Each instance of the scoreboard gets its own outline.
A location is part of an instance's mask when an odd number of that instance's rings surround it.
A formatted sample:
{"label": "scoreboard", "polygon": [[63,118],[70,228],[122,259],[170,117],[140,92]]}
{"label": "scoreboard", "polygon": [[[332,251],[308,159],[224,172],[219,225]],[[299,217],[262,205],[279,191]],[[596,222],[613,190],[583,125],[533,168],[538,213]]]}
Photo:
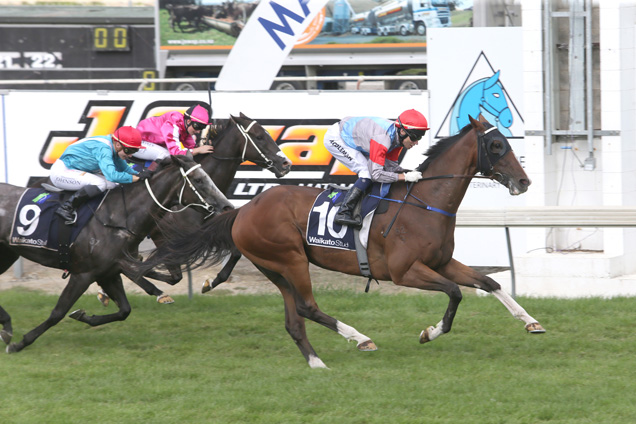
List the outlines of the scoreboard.
{"label": "scoreboard", "polygon": [[[80,90],[101,89],[137,90],[139,84],[125,83],[81,84],[54,84],[38,85],[2,84],[7,80],[109,79],[156,77],[155,50],[155,34],[151,7],[134,9],[146,9],[138,19],[111,15],[120,12],[128,8],[87,8],[87,15],[73,15],[64,17],[65,13],[52,13],[52,10],[65,12],[64,8],[45,8],[39,16],[36,11],[41,8],[29,6],[30,11],[22,16],[1,16],[5,9],[0,10],[0,89],[76,89]],[[154,84],[149,84],[144,89],[154,89]],[[80,13],[82,8],[74,8],[76,13]],[[7,9],[26,9],[16,7]],[[101,12],[95,17],[96,10]]]}

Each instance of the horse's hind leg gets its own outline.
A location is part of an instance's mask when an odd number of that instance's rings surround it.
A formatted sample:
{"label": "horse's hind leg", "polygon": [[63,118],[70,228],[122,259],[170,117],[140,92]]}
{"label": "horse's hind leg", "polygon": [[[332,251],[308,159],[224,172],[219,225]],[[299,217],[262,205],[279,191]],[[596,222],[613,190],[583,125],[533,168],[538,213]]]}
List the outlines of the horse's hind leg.
{"label": "horse's hind leg", "polygon": [[4,327],[0,331],[0,338],[7,346],[10,342],[13,334],[12,331],[11,318],[9,314],[0,306],[0,323]]}
{"label": "horse's hind leg", "polygon": [[166,294],[151,282],[144,277],[140,277],[136,279],[134,275],[135,273],[132,268],[130,262],[126,261],[121,261],[120,266],[123,274],[137,285],[149,295],[157,297],[157,302],[161,304],[169,304],[174,303],[174,299],[170,295]]}
{"label": "horse's hind leg", "polygon": [[278,287],[283,297],[285,306],[285,326],[287,331],[292,338],[303,355],[311,368],[328,368],[318,356],[307,338],[305,323],[303,318],[298,314],[293,289],[287,281],[279,274],[257,266],[258,269]]}
{"label": "horse's hind leg", "polygon": [[94,280],[92,274],[75,274],[70,277],[69,281],[63,291],[49,317],[41,324],[23,336],[21,342],[9,344],[6,349],[7,353],[13,353],[18,352],[31,344],[40,336],[50,328],[58,323],[62,319],[72,306],[86,290]]}
{"label": "horse's hind leg", "polygon": [[81,309],[72,312],[69,317],[88,324],[91,326],[97,326],[116,321],[123,321],[130,315],[131,308],[124,290],[121,275],[118,274],[97,280],[98,283],[115,302],[118,306],[119,310],[113,314],[103,315],[96,315],[88,316],[85,310]]}
{"label": "horse's hind leg", "polygon": [[[359,332],[354,328],[324,313],[318,306],[316,302],[311,289],[311,285],[307,286],[303,284],[304,290],[294,283],[297,311],[300,316],[307,318],[336,332],[350,341],[354,340],[359,351],[374,351],[378,348],[369,337]],[[307,266],[303,264],[288,269],[286,273],[294,276],[294,282],[305,281],[310,281],[310,275]]]}
{"label": "horse's hind leg", "polygon": [[514,317],[524,322],[527,331],[536,334],[545,333],[545,329],[540,325],[538,321],[528,314],[525,309],[518,304],[509,294],[502,290],[500,285],[496,281],[489,277],[481,274],[469,267],[453,259],[446,266],[439,270],[440,273],[460,285],[481,289],[494,295],[508,310]]}
{"label": "horse's hind leg", "polygon": [[223,267],[219,273],[215,278],[211,284],[208,278],[203,284],[202,289],[202,293],[208,292],[229,279],[233,270],[238,262],[242,256],[240,252],[236,251],[232,251]]}

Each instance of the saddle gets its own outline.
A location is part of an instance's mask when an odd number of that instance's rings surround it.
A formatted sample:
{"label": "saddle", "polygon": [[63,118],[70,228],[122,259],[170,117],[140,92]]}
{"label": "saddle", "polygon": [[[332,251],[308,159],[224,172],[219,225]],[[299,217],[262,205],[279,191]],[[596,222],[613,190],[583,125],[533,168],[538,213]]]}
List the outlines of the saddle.
{"label": "saddle", "polygon": [[105,194],[91,199],[77,210],[78,218],[75,224],[71,226],[65,225],[62,219],[54,212],[67,198],[71,196],[72,192],[65,191],[46,183],[42,183],[41,187],[25,189],[16,207],[12,224],[12,231],[9,241],[10,245],[19,246],[27,246],[60,252],[60,269],[66,269],[70,260],[69,251],[72,244],[98,208],[105,197]]}
{"label": "saddle", "polygon": [[375,213],[384,213],[388,208],[388,201],[381,200],[388,194],[390,184],[374,183],[369,192],[355,208],[354,213],[363,217],[363,224],[360,230],[334,223],[334,219],[338,209],[344,198],[347,190],[339,186],[329,185],[327,189],[319,194],[315,200],[310,212],[307,225],[306,238],[307,244],[317,246],[347,250],[356,250],[360,270],[362,275],[369,278],[365,291],[368,292],[370,283],[374,279],[371,275],[366,251],[370,227]]}

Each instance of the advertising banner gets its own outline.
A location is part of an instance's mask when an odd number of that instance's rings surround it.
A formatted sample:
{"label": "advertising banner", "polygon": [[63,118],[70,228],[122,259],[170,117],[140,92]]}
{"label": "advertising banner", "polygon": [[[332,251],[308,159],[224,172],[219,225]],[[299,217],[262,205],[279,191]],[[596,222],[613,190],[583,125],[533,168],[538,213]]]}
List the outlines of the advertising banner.
{"label": "advertising banner", "polygon": [[[263,125],[293,164],[291,172],[279,180],[270,172],[250,163],[241,165],[227,196],[235,205],[240,206],[262,191],[279,184],[287,184],[324,187],[330,183],[349,185],[355,181],[356,176],[336,163],[324,147],[323,138],[328,126],[346,116],[378,116],[393,120],[404,110],[413,108],[430,117],[428,92],[384,91],[378,92],[368,91],[354,92],[337,91],[325,92],[276,91],[260,93],[232,92],[214,92],[212,102],[214,119],[227,119],[231,114],[238,116],[241,112]],[[207,101],[207,93],[162,92],[158,93],[140,92],[15,92],[0,95],[3,117],[0,121],[0,152],[6,152],[5,171],[9,183],[25,187],[31,177],[47,176],[51,165],[69,144],[81,138],[93,135],[109,134],[121,125],[135,126],[143,118],[170,110],[185,110],[196,101]],[[502,229],[458,229],[456,233],[457,259],[470,265],[508,265],[505,234]],[[523,201],[522,196],[513,198],[505,188],[488,180],[472,180],[475,186],[468,190],[479,194],[465,197],[462,207],[503,208]],[[405,168],[413,169],[427,158],[423,154],[433,142],[428,137],[435,133],[440,125],[434,120],[429,119],[432,129],[419,144],[404,155],[400,164]],[[488,240],[488,249],[475,249],[475,231],[484,233],[478,240]],[[515,234],[515,245],[525,239]],[[37,124],[33,124],[32,116],[37,116]]]}
{"label": "advertising banner", "polygon": [[[297,41],[293,50],[355,48],[394,49],[398,47],[416,47],[425,48],[427,29],[472,26],[472,0],[453,1],[445,0],[329,0],[317,14]],[[222,0],[199,0],[195,4],[181,4],[177,1],[159,0],[160,50],[231,50],[260,1]],[[296,0],[276,1],[282,10],[295,10],[309,1]],[[285,17],[289,23],[293,22],[292,14],[280,12],[279,18]]]}
{"label": "advertising banner", "polygon": [[[346,116],[369,115],[395,119],[405,109],[414,108],[428,115],[428,97],[426,91],[415,94],[407,92],[328,92],[312,93],[297,91],[277,91],[261,93],[229,92],[214,92],[212,97],[213,119],[224,119],[243,113],[263,125],[293,164],[291,173],[281,179],[253,164],[241,165],[228,196],[235,204],[242,204],[272,185],[289,184],[324,186],[330,183],[349,185],[355,181],[355,175],[335,164],[334,160],[324,147],[323,138],[328,126]],[[195,102],[208,100],[207,93],[164,92],[160,93],[128,92],[108,92],[97,94],[90,92],[13,92],[8,95],[0,95],[0,101],[6,105],[3,129],[7,141],[1,146],[6,150],[8,183],[25,186],[31,177],[46,176],[51,165],[70,143],[88,136],[109,134],[122,125],[136,126],[143,118],[173,110],[184,111]],[[423,139],[421,147],[411,149],[403,160],[404,166],[413,167],[423,161],[422,149],[429,145]],[[31,116],[38,116],[37,125],[32,125]]]}
{"label": "advertising banner", "polygon": [[[298,39],[315,17],[322,9],[327,0],[300,1],[293,9],[288,9],[274,1],[262,0],[245,26],[220,73],[216,86],[216,90],[241,90],[245,91],[254,90],[267,90],[271,85],[285,59]],[[244,66],[250,63],[260,63],[260,66]]]}

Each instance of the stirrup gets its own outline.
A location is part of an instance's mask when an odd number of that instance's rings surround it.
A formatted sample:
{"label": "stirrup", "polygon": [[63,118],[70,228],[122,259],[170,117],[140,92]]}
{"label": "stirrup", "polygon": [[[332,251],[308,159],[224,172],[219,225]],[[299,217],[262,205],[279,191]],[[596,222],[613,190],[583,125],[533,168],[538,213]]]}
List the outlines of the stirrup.
{"label": "stirrup", "polygon": [[76,222],[78,217],[77,212],[73,211],[72,213],[73,215],[71,219],[69,220],[65,218],[67,217],[63,218],[65,219],[65,225],[74,225]]}
{"label": "stirrup", "polygon": [[340,217],[336,216],[334,219],[334,223],[341,225],[345,225],[350,226],[356,228],[361,228],[363,223],[359,221],[354,218],[353,218],[346,216]]}
{"label": "stirrup", "polygon": [[77,213],[76,211],[72,211],[68,214],[65,213],[68,212],[62,209],[59,209],[54,212],[64,220],[65,225],[72,225],[76,223],[77,219]]}

